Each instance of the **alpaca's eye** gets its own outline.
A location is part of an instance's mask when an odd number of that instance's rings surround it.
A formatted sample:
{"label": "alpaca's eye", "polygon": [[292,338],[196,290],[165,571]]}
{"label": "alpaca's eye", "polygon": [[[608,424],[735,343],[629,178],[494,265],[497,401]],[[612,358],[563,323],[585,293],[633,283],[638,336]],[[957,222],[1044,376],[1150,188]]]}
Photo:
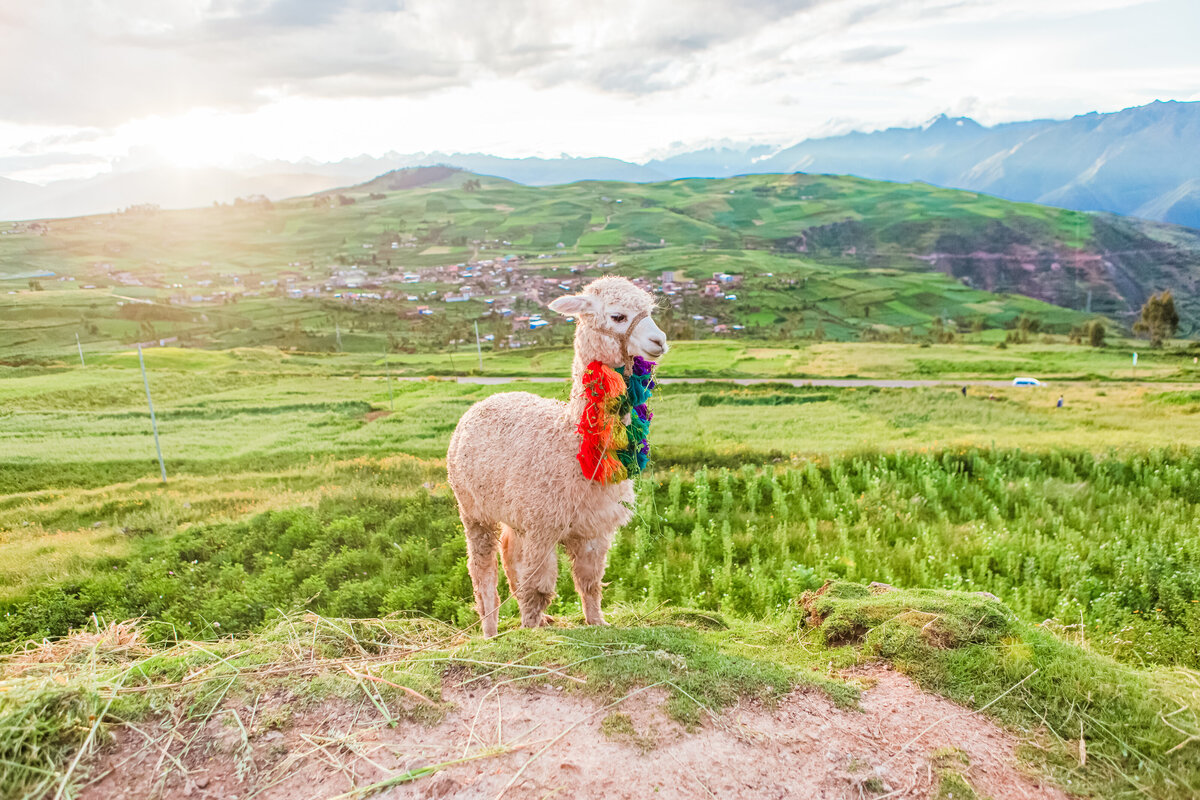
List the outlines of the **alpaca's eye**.
{"label": "alpaca's eye", "polygon": [[619,323],[626,321],[626,315],[619,313],[611,315],[611,318],[614,322]]}

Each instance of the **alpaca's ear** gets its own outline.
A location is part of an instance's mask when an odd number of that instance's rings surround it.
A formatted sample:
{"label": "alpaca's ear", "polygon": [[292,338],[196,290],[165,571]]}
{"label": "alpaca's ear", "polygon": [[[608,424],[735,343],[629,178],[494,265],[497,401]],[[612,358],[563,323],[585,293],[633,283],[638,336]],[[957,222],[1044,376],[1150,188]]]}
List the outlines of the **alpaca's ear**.
{"label": "alpaca's ear", "polygon": [[550,302],[549,309],[566,316],[572,316],[587,313],[595,314],[601,311],[601,301],[596,295],[565,295]]}

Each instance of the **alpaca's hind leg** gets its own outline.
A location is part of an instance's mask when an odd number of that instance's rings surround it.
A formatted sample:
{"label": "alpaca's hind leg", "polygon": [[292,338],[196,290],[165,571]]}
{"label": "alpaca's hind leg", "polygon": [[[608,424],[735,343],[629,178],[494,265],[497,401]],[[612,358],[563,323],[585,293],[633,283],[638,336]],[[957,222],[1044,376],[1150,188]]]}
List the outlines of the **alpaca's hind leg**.
{"label": "alpaca's hind leg", "polygon": [[553,541],[542,541],[530,538],[527,533],[521,535],[519,558],[506,568],[515,570],[517,585],[516,594],[524,627],[539,627],[549,624],[549,619],[544,613],[554,598],[558,574],[557,563],[557,543]]}
{"label": "alpaca's hind leg", "polygon": [[488,638],[497,634],[499,607],[497,551],[499,543],[494,527],[470,520],[463,520],[466,536],[468,555],[468,570],[473,586],[477,610],[480,616],[483,635]]}
{"label": "alpaca's hind leg", "polygon": [[601,609],[602,581],[610,542],[605,538],[572,538],[563,543],[572,562],[572,573],[576,590],[580,596],[586,623],[590,625],[607,625]]}
{"label": "alpaca's hind leg", "polygon": [[517,592],[517,575],[516,566],[521,560],[521,543],[520,534],[507,525],[502,523],[501,527],[500,548],[501,562],[507,578],[511,595],[515,596]]}

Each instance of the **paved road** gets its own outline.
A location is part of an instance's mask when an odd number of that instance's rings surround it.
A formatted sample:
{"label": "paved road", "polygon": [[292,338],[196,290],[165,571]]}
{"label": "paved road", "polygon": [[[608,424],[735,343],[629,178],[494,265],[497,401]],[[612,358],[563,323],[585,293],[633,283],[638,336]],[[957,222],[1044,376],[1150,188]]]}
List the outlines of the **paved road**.
{"label": "paved road", "polygon": [[[967,380],[901,380],[879,379],[848,379],[826,378],[798,379],[764,378],[759,379],[691,378],[663,378],[658,381],[664,384],[680,383],[685,384],[726,383],[738,385],[783,384],[794,386],[835,387],[869,387],[892,388],[951,387],[963,386],[1010,387],[1011,381]],[[441,377],[440,379],[466,384],[500,385],[515,382],[544,383],[564,383],[567,378],[538,376],[521,377],[483,376]],[[406,377],[397,380],[425,380],[424,378]]]}

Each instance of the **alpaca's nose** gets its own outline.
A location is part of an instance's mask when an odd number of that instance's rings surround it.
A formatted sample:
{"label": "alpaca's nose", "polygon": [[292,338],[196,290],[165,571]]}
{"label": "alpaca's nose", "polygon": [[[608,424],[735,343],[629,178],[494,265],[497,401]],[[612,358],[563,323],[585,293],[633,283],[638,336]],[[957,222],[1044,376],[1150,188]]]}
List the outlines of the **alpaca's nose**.
{"label": "alpaca's nose", "polygon": [[652,336],[648,339],[651,344],[657,348],[660,353],[665,350],[665,339],[661,336]]}

